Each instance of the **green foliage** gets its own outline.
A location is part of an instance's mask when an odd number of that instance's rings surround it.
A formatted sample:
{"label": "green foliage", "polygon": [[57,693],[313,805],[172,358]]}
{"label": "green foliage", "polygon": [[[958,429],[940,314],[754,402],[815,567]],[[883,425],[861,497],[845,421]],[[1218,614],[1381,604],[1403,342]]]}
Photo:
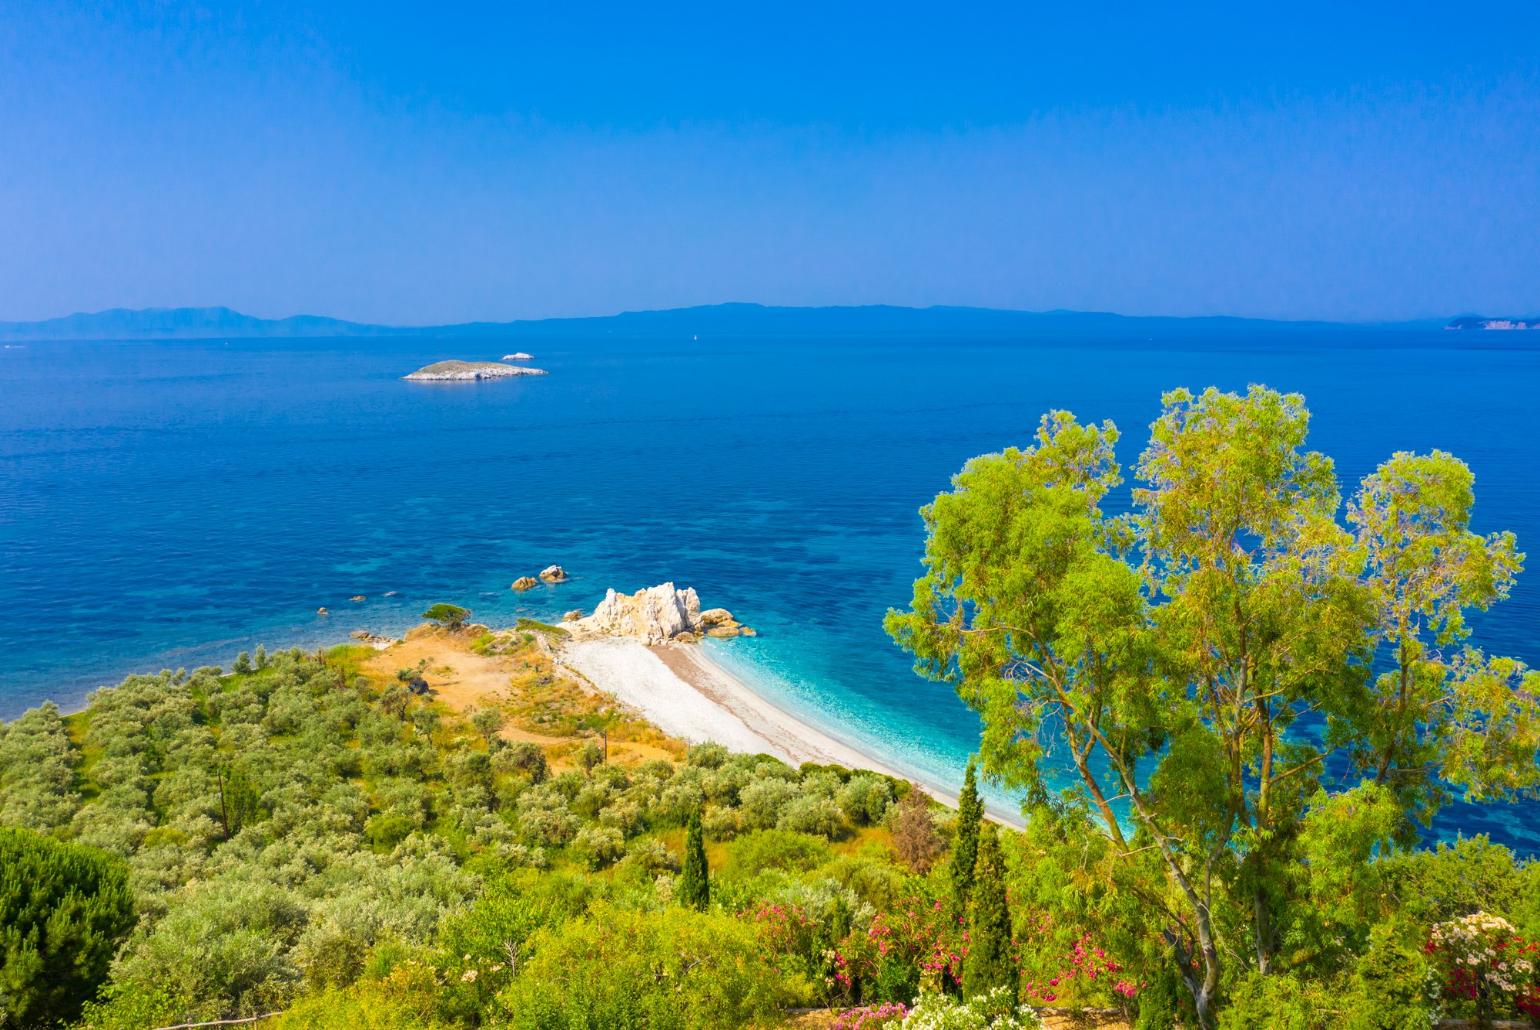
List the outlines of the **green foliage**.
{"label": "green foliage", "polygon": [[0,1025],[21,1027],[44,1026],[73,1021],[106,977],[109,962],[119,942],[134,924],[135,915],[124,862],[94,849],[58,841],[27,830],[0,827]]}
{"label": "green foliage", "polygon": [[979,840],[976,871],[968,920],[969,946],[964,966],[964,993],[970,998],[988,995],[1002,988],[1013,1003],[1017,998],[1019,970],[1013,953],[1012,924],[1006,893],[1004,860],[995,827],[988,824]]}
{"label": "green foliage", "polygon": [[531,784],[542,784],[549,776],[549,768],[544,752],[535,744],[526,741],[514,743],[509,747],[496,752],[493,759],[494,767],[503,772],[517,772],[526,777]]}
{"label": "green foliage", "polygon": [[856,826],[869,826],[882,824],[894,799],[893,782],[886,777],[870,773],[858,773],[849,777],[837,791],[836,797],[839,807],[846,819]]}
{"label": "green foliage", "polygon": [[624,852],[624,836],[619,830],[606,826],[587,826],[577,832],[572,847],[573,853],[588,869],[595,870],[605,868],[617,861]]}
{"label": "green foliage", "polygon": [[[1257,386],[1244,394],[1168,392],[1138,465],[1131,514],[1110,518],[1100,505],[1122,480],[1113,425],[1083,425],[1065,411],[1044,416],[1032,446],[973,459],[926,509],[926,569],[907,612],[889,612],[887,628],[927,676],[948,681],[983,717],[981,752],[986,771],[1040,800],[1048,797],[1049,750],[1068,757],[1076,775],[1064,803],[1091,814],[1140,878],[1141,918],[1187,986],[1199,1025],[1212,1026],[1228,981],[1242,981],[1246,962],[1260,974],[1310,973],[1362,944],[1370,893],[1357,889],[1342,912],[1322,907],[1377,848],[1410,845],[1456,785],[1474,800],[1533,796],[1540,785],[1540,673],[1470,647],[1466,614],[1505,599],[1523,562],[1510,534],[1477,535],[1468,530],[1474,500],[1469,469],[1448,454],[1396,455],[1363,481],[1340,524],[1341,495],[1331,459],[1306,447],[1309,417],[1302,398]],[[1294,732],[1305,718],[1325,726],[1325,733]],[[1328,824],[1352,816],[1341,833]]]}
{"label": "green foliage", "polygon": [[1540,861],[1517,862],[1513,853],[1482,835],[1422,850],[1393,855],[1382,864],[1382,878],[1405,917],[1424,927],[1481,911],[1500,913],[1509,919],[1529,938],[1540,938]]}
{"label": "green foliage", "polygon": [[322,992],[297,1002],[278,1019],[261,1024],[265,1030],[443,1030],[450,1025],[431,1015],[433,995],[425,991],[417,992],[416,996],[395,986],[365,982],[348,989],[335,989]]}
{"label": "green foliage", "polygon": [[950,880],[952,887],[952,904],[958,913],[967,913],[974,882],[983,812],[983,803],[978,791],[976,766],[971,758],[966,769],[964,786],[958,802],[958,810],[950,864]]}
{"label": "green foliage", "polygon": [[602,745],[590,740],[585,742],[579,749],[577,759],[579,766],[586,772],[591,772],[605,761]]}
{"label": "green foliage", "polygon": [[471,716],[471,722],[473,726],[486,742],[490,749],[503,726],[505,720],[503,712],[495,706],[484,706],[474,711]]}
{"label": "green foliage", "polygon": [[422,613],[421,617],[444,628],[455,630],[461,629],[471,614],[470,610],[460,606],[446,603],[436,603]]}
{"label": "green foliage", "polygon": [[752,928],[729,916],[674,908],[648,913],[600,906],[589,916],[538,934],[533,957],[499,996],[503,1025],[520,1030],[606,1030],[629,1027],[657,1030],[723,1030],[767,1022],[790,997],[772,969],[757,960],[758,948]]}
{"label": "green foliage", "polygon": [[704,846],[704,839],[700,815],[698,811],[691,815],[688,825],[678,896],[682,904],[699,911],[705,911],[710,903],[710,876]]}
{"label": "green foliage", "polygon": [[214,776],[218,798],[218,815],[224,837],[229,838],[245,826],[257,821],[262,813],[260,790],[249,774],[236,762],[221,765],[215,769]]}
{"label": "green foliage", "polygon": [[1342,1016],[1333,997],[1318,985],[1289,974],[1266,975],[1252,971],[1233,989],[1228,1005],[1219,1016],[1220,1030],[1327,1030],[1341,1025]]}
{"label": "green foliage", "polygon": [[774,829],[751,832],[734,841],[728,849],[732,868],[737,874],[752,875],[769,870],[800,872],[817,868],[828,860],[830,852],[825,840],[813,835],[790,831]]}
{"label": "green foliage", "polygon": [[56,830],[68,824],[80,799],[76,787],[76,757],[57,706],[48,702],[6,725],[0,725],[0,824],[25,827],[45,831]]}
{"label": "green foliage", "polygon": [[515,628],[520,631],[531,632],[537,632],[549,635],[559,639],[569,637],[569,631],[564,627],[557,625],[546,623],[526,617],[519,617],[515,623]]}
{"label": "green foliage", "polygon": [[1368,945],[1356,964],[1342,1025],[1352,1030],[1427,1030],[1434,1025],[1438,1014],[1438,985],[1432,965],[1422,947],[1422,934],[1406,923],[1395,921],[1375,927],[1369,937]]}

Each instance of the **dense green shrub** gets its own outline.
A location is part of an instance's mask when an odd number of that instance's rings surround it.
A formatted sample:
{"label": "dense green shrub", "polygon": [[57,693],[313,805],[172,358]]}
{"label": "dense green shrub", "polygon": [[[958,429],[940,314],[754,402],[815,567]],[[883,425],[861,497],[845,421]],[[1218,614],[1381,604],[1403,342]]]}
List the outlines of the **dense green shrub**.
{"label": "dense green shrub", "polygon": [[436,603],[424,611],[421,617],[446,628],[457,629],[463,626],[471,613],[467,608],[447,603]]}
{"label": "dense green shrub", "polygon": [[813,869],[827,861],[830,855],[829,847],[823,839],[809,834],[778,829],[756,831],[738,838],[727,849],[734,872],[751,875],[770,869],[797,872]]}
{"label": "dense green shrub", "polygon": [[40,830],[54,830],[68,824],[80,799],[75,787],[75,756],[57,706],[50,702],[25,713],[11,724],[0,724],[0,825],[20,826]]}
{"label": "dense green shrub", "polygon": [[849,821],[858,826],[868,826],[882,823],[894,798],[892,782],[888,778],[868,773],[859,773],[852,776],[839,789],[836,796],[840,808]]}
{"label": "dense green shrub", "polygon": [[620,831],[608,826],[587,826],[577,832],[572,845],[573,854],[590,870],[602,869],[612,864],[620,858],[624,851],[624,838]]}
{"label": "dense green shrub", "polygon": [[58,841],[27,830],[0,827],[0,1025],[26,1027],[73,1021],[106,977],[109,962],[119,941],[134,924],[133,900],[127,884],[127,869],[123,861],[89,848]]}
{"label": "dense green shrub", "polygon": [[656,912],[627,911],[602,904],[588,916],[538,934],[533,955],[498,998],[503,1024],[516,1030],[606,1030],[629,1027],[663,1030],[727,1030],[769,1021],[789,996],[773,969],[760,961],[753,929],[730,916],[671,908]]}
{"label": "dense green shrub", "polygon": [[1438,1010],[1439,990],[1434,970],[1421,945],[1421,935],[1405,924],[1392,922],[1375,927],[1370,935],[1367,949],[1357,961],[1343,1025],[1350,1030],[1427,1030],[1434,1025]]}
{"label": "dense green shrub", "polygon": [[1301,979],[1288,973],[1264,974],[1253,972],[1242,979],[1232,991],[1228,1006],[1221,1010],[1219,1024],[1221,1030],[1328,1030],[1342,1025],[1343,1016],[1339,997],[1319,983]]}

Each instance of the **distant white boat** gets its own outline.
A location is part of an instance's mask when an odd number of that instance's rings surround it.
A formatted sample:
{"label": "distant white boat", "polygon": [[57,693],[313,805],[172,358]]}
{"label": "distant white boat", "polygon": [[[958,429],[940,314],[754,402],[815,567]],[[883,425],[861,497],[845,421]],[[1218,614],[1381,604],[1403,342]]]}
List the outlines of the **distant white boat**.
{"label": "distant white boat", "polygon": [[526,361],[533,360],[533,355],[523,352],[518,352],[504,355],[500,360],[505,361]]}

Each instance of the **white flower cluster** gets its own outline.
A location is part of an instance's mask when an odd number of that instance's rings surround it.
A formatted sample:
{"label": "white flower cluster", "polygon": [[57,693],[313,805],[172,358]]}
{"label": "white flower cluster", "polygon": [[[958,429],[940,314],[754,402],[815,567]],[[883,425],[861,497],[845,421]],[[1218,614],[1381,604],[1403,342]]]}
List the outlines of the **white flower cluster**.
{"label": "white flower cluster", "polygon": [[900,1027],[904,1030],[1040,1030],[1043,1025],[1036,1013],[1026,1006],[1016,1004],[1014,996],[1003,988],[995,988],[989,994],[966,1001],[961,1001],[939,994],[922,993]]}
{"label": "white flower cluster", "polygon": [[1490,990],[1507,995],[1514,995],[1534,972],[1533,964],[1528,958],[1508,953],[1507,948],[1516,938],[1515,927],[1505,919],[1483,912],[1479,912],[1435,925],[1431,931],[1431,941],[1438,950],[1445,952],[1456,966],[1463,966]]}

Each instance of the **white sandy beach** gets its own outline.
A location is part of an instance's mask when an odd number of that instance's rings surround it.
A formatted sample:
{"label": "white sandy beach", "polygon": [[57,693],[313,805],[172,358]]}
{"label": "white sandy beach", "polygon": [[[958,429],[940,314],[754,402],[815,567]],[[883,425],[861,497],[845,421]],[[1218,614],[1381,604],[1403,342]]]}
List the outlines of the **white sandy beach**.
{"label": "white sandy beach", "polygon": [[679,644],[646,645],[636,640],[616,638],[566,643],[562,660],[598,687],[641,712],[664,731],[691,742],[715,741],[737,751],[766,753],[794,764],[809,762],[864,768],[894,776],[902,775],[765,700],[738,679],[708,659],[697,645]]}
{"label": "white sandy beach", "polygon": [[[864,769],[915,782],[945,804],[956,805],[955,792],[896,769],[873,756],[838,739],[768,701],[707,656],[697,644],[646,645],[634,639],[610,638],[567,642],[563,647],[560,662],[584,676],[596,687],[638,711],[669,734],[691,742],[716,741],[732,750],[770,754],[794,765],[808,762]],[[1019,815],[990,806],[991,818],[1020,826]]]}

